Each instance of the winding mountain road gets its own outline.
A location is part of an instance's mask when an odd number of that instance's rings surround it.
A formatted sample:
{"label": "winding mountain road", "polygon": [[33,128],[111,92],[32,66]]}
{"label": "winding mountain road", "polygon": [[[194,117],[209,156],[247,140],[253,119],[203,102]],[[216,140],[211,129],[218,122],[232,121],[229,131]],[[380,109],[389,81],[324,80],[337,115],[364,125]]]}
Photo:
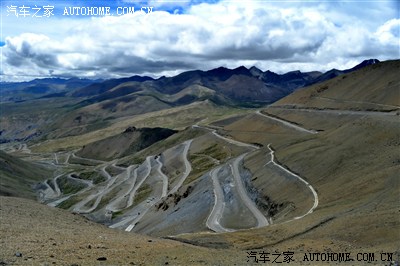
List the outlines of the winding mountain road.
{"label": "winding mountain road", "polygon": [[268,144],[268,146],[267,146],[270,151],[271,158],[270,162],[271,162],[276,166],[283,170],[284,171],[297,178],[307,186],[311,191],[314,197],[314,203],[313,205],[308,212],[301,216],[296,217],[293,219],[300,219],[313,212],[314,210],[318,205],[319,201],[318,196],[315,190],[308,182],[298,175],[285,168],[281,165],[275,162],[274,158],[274,152],[272,148],[269,146],[272,144]]}
{"label": "winding mountain road", "polygon": [[223,232],[230,232],[234,231],[234,230],[223,227],[220,223],[220,219],[222,218],[223,211],[225,206],[223,193],[222,189],[218,180],[218,174],[222,167],[221,166],[212,170],[209,174],[212,179],[213,183],[214,191],[214,205],[208,217],[206,222],[206,226],[213,231],[218,233]]}
{"label": "winding mountain road", "polygon": [[54,159],[56,164],[59,164],[57,153],[54,153]]}
{"label": "winding mountain road", "polygon": [[259,147],[255,145],[247,143],[242,142],[225,137],[217,133],[217,130],[202,126],[197,125],[193,125],[192,128],[203,128],[207,130],[211,131],[212,134],[218,138],[219,138],[225,141],[234,145],[236,145],[242,147],[248,147],[254,149],[259,149]]}
{"label": "winding mountain road", "polygon": [[161,161],[160,160],[160,156],[158,156],[156,160],[157,164],[158,162],[157,172],[158,172],[160,177],[162,180],[163,184],[161,198],[167,196],[168,188],[168,178],[162,171],[162,167],[163,165]]}
{"label": "winding mountain road", "polygon": [[[71,194],[64,197],[51,202],[46,205],[48,205],[54,207],[55,207],[61,203],[69,199],[70,197],[84,193],[89,190],[94,186],[93,181],[91,181],[79,179],[73,178],[70,173],[67,177],[73,180],[76,180],[86,184],[87,185],[86,188],[85,188],[81,190],[76,193]],[[54,182],[55,186],[57,183],[57,187],[59,191],[59,188],[57,182],[57,181]],[[61,175],[56,177],[58,179]]]}
{"label": "winding mountain road", "polygon": [[[109,182],[107,183],[106,187],[102,189],[98,192],[95,194],[90,195],[85,199],[74,205],[74,209],[73,207],[74,212],[81,213],[90,213],[94,211],[98,206],[104,196],[110,192],[117,186],[118,186],[130,178],[130,176],[129,169],[114,177],[111,177],[105,169],[105,167],[103,167],[104,173],[110,176]],[[94,199],[96,199],[92,206],[92,207],[84,209],[83,207],[88,203]],[[117,181],[116,183],[117,179],[123,179],[118,182]],[[125,178],[122,178],[123,175],[125,175]]]}
{"label": "winding mountain road", "polygon": [[[225,205],[224,200],[223,192],[218,180],[218,173],[222,167],[218,167],[211,171],[210,175],[213,181],[215,199],[213,208],[208,218],[206,223],[207,227],[216,232],[231,232],[236,230],[226,228],[222,226],[219,222],[222,216],[223,210]],[[249,153],[245,153],[235,158],[230,167],[241,199],[245,205],[253,214],[257,221],[257,227],[261,227],[269,225],[267,218],[262,214],[252,200],[249,198],[241,180],[238,168],[239,162]],[[227,142],[237,146],[246,147],[250,148],[254,150],[258,150],[260,148],[258,146],[242,142],[235,140],[219,135],[215,129],[210,129],[205,127],[201,127],[211,131],[213,135]],[[197,124],[193,126],[200,128]]]}
{"label": "winding mountain road", "polygon": [[[74,153],[72,153],[71,156],[76,159],[84,161],[90,162],[94,164],[107,164],[108,162],[100,160],[93,159],[80,157],[78,156]],[[68,159],[69,161],[69,158]]]}
{"label": "winding mountain road", "polygon": [[71,152],[69,152],[66,158],[64,164],[66,164],[64,165],[69,164],[69,160],[71,156]]}
{"label": "winding mountain road", "polygon": [[109,165],[106,165],[101,168],[101,173],[102,173],[105,178],[106,176],[107,181],[111,180],[112,178],[112,176],[108,173],[106,169],[108,166]]}
{"label": "winding mountain road", "polygon": [[311,130],[310,130],[284,120],[259,112],[261,111],[256,111],[256,114],[270,119],[281,123],[288,127],[292,128],[298,131],[313,134],[317,134],[318,132],[319,131]]}
{"label": "winding mountain road", "polygon": [[53,179],[54,189],[55,193],[56,191],[56,195],[57,197],[61,196],[61,191],[59,187],[57,179],[64,175],[62,174],[61,174],[57,176]]}
{"label": "winding mountain road", "polygon": [[[349,110],[343,109],[345,110],[337,109],[319,109],[313,108],[295,107],[294,109],[293,105],[289,106],[282,105],[280,106],[272,106],[271,108],[277,109],[288,110],[293,110],[297,112],[303,112],[320,113],[324,113],[336,115],[342,115],[369,116],[397,116],[399,111],[400,110],[388,111],[377,111]],[[393,106],[394,108],[398,106]]]}
{"label": "winding mountain road", "polygon": [[256,219],[258,224],[257,227],[263,227],[269,225],[269,223],[267,219],[261,212],[257,207],[255,203],[250,199],[243,184],[243,182],[240,176],[239,169],[239,164],[244,158],[247,154],[248,153],[245,153],[234,159],[233,163],[230,164],[230,165],[235,182],[237,189],[242,200],[242,201],[245,205],[252,213]]}
{"label": "winding mountain road", "polygon": [[126,168],[127,167],[123,167],[116,165],[116,160],[112,162],[111,166],[117,169],[121,170],[125,170]]}
{"label": "winding mountain road", "polygon": [[151,172],[151,161],[152,156],[148,156],[146,159],[146,165],[147,171],[145,175],[132,190],[129,194],[129,197],[126,209],[127,208],[131,207],[133,205],[134,199],[136,192],[144,182],[149,176]]}
{"label": "winding mountain road", "polygon": [[126,169],[125,170],[129,176],[128,179],[131,179],[131,185],[127,191],[127,192],[111,201],[105,208],[108,211],[113,212],[117,212],[123,210],[123,209],[128,207],[126,202],[126,204],[123,208],[119,208],[115,207],[123,201],[125,201],[127,202],[127,199],[126,199],[133,189],[135,187],[137,179],[137,167],[133,172],[133,177],[131,177],[130,173],[132,168],[135,166],[133,164]]}
{"label": "winding mountain road", "polygon": [[[65,161],[67,165],[71,156],[84,162],[95,164],[95,169],[107,178],[107,182],[97,187],[87,196],[73,206],[73,211],[79,213],[90,213],[96,210],[105,195],[113,197],[111,201],[107,202],[105,208],[105,212],[116,212],[128,209],[118,222],[110,225],[111,228],[124,228],[127,232],[131,231],[153,206],[163,198],[178,191],[192,171],[192,166],[188,158],[193,139],[178,144],[184,145],[183,149],[179,146],[179,152],[171,159],[180,160],[184,163],[184,172],[175,179],[172,189],[168,191],[170,179],[162,172],[163,164],[160,156],[148,156],[140,166],[134,165],[124,168],[117,166],[116,161],[108,162],[78,157],[72,152],[68,153]],[[249,197],[240,173],[240,164],[249,153],[261,148],[255,145],[239,141],[220,135],[215,129],[203,126],[193,125],[192,128],[204,128],[216,137],[230,144],[247,148],[246,152],[211,170],[208,174],[212,180],[214,196],[214,205],[206,220],[206,226],[217,233],[237,231],[236,229],[224,227],[221,223],[224,213],[224,209],[231,206],[225,198],[223,189],[227,183],[220,180],[222,169],[224,178],[228,172],[233,175],[233,180],[228,176],[232,185],[235,189],[235,199],[239,204],[241,210],[246,210],[246,215],[254,216],[256,223],[252,220],[251,224],[252,228],[264,227],[270,224],[268,220],[258,208],[254,201]],[[295,177],[307,186],[314,196],[314,204],[305,214],[294,218],[299,219],[313,212],[318,205],[318,196],[314,188],[300,176],[292,172],[275,161],[274,151],[268,143],[270,159],[267,163],[273,164],[277,167]],[[137,192],[149,178],[148,184],[156,184],[157,190],[153,189],[152,194],[131,209]],[[300,132],[316,135],[317,131],[307,129],[293,123],[256,111],[258,115],[271,119]],[[88,186],[79,192],[54,201],[48,205],[55,206],[74,195],[85,192],[94,187],[93,182],[72,177],[70,173],[67,178],[84,183]],[[53,179],[54,188],[46,184],[58,198],[62,193],[56,181],[61,175]],[[122,171],[117,171],[118,175],[112,176],[105,169],[110,166]],[[54,161],[59,164],[58,156],[54,152]],[[106,195],[113,191],[117,195]],[[225,212],[229,217],[229,212],[227,208]]]}
{"label": "winding mountain road", "polygon": [[189,175],[192,170],[192,168],[191,164],[188,159],[188,152],[191,144],[193,140],[191,139],[192,140],[185,141],[184,144],[185,145],[184,150],[182,154],[182,159],[185,165],[185,170],[179,180],[177,184],[170,190],[169,194],[172,194],[177,192],[177,191],[182,185],[186,179]]}

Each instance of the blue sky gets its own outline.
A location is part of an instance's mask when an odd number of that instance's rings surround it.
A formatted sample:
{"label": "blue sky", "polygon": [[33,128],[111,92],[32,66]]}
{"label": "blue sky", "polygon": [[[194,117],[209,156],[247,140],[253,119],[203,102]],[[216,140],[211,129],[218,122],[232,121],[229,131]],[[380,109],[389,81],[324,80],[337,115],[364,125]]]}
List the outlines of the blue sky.
{"label": "blue sky", "polygon": [[[153,76],[172,75],[191,69],[209,69],[220,66],[232,68],[242,65],[249,67],[254,65],[263,70],[270,70],[281,73],[298,69],[302,71],[340,69],[348,68],[367,58],[376,58],[380,60],[399,59],[399,1],[228,1],[155,1],[107,0],[53,1],[35,0],[16,1],[2,0],[1,5],[2,22],[0,42],[2,58],[0,75],[3,81],[27,80],[37,77],[72,77],[105,78],[131,76],[136,74]],[[110,6],[113,16],[63,16],[64,7],[93,7]],[[117,7],[133,7],[138,11],[143,6],[153,6],[152,14],[135,13],[117,16]],[[43,15],[44,6],[54,5],[54,17],[32,17],[33,11]],[[9,11],[13,4],[20,13],[22,5],[30,8],[30,16],[17,16]]]}

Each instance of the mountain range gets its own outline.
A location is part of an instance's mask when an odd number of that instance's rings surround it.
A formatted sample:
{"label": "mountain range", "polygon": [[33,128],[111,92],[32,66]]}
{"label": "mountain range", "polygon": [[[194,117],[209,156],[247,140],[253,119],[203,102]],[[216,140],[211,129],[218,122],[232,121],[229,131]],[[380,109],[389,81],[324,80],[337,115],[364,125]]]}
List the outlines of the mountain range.
{"label": "mountain range", "polygon": [[[0,186],[0,251],[0,264],[72,264],[93,265],[105,262],[114,265],[138,264],[143,265],[248,265],[251,252],[293,252],[293,264],[304,264],[304,256],[313,253],[350,253],[355,265],[364,265],[366,261],[356,261],[358,254],[372,254],[376,257],[369,264],[382,264],[380,253],[396,261],[400,226],[398,215],[399,168],[400,60],[378,61],[368,60],[350,70],[306,73],[292,72],[281,75],[253,68],[217,69],[206,71],[189,71],[173,77],[155,79],[144,77],[98,81],[80,80],[71,88],[67,80],[45,80],[47,91],[28,94],[30,83],[19,84],[14,93],[15,100],[1,102]],[[269,83],[283,91],[295,90],[288,95],[260,108],[248,108],[264,103],[261,97]],[[31,81],[36,88],[39,81]],[[254,98],[259,92],[260,99]]]}
{"label": "mountain range", "polygon": [[[87,132],[95,128],[102,128],[123,117],[138,115],[148,112],[164,110],[172,107],[183,106],[196,102],[208,100],[219,106],[242,107],[259,107],[276,101],[300,88],[324,81],[343,74],[348,73],[369,65],[379,63],[375,58],[364,61],[353,68],[341,71],[333,69],[325,73],[292,71],[284,74],[279,74],[269,71],[264,72],[255,67],[247,68],[242,66],[234,69],[229,69],[221,67],[207,71],[196,70],[184,72],[176,76],[154,79],[150,77],[133,76],[128,78],[106,80],[68,79],[39,79],[28,82],[16,83],[2,83],[2,90],[1,101],[4,108],[16,104],[33,112],[35,108],[32,104],[41,104],[45,102],[51,109],[52,115],[48,116],[40,112],[33,115],[26,114],[20,119],[14,116],[12,124],[5,115],[1,117],[0,139],[1,143],[17,140],[41,139],[77,135]],[[6,110],[2,111],[7,114]]]}
{"label": "mountain range", "polygon": [[[264,72],[256,67],[247,68],[242,66],[234,69],[221,67],[207,71],[196,70],[184,72],[172,77],[162,77],[155,79],[145,76],[134,76],[127,78],[104,80],[94,80],[73,78],[69,79],[54,78],[38,79],[29,82],[13,83],[2,83],[2,101],[20,101],[27,97],[59,97],[68,95],[74,97],[88,97],[90,102],[96,102],[133,93],[141,90],[145,87],[156,90],[160,93],[170,95],[175,94],[193,85],[203,86],[212,90],[223,98],[231,100],[238,104],[249,103],[270,103],[287,95],[299,88],[327,80],[343,74],[348,73],[369,65],[379,63],[378,59],[368,59],[350,69],[342,70],[333,69],[324,73],[316,71],[310,72],[293,71],[283,74],[278,74],[268,70]],[[181,101],[193,101],[198,99],[194,98]],[[18,92],[22,95],[17,96]]]}

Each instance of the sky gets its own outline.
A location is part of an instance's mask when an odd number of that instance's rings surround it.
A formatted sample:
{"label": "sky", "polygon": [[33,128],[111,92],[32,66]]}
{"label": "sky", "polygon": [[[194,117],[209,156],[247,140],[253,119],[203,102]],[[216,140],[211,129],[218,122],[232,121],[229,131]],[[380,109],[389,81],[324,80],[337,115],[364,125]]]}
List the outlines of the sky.
{"label": "sky", "polygon": [[[1,0],[1,34],[0,38],[1,60],[0,81],[14,82],[44,77],[112,78],[140,75],[148,75],[154,77],[175,75],[184,71],[196,69],[207,70],[222,66],[230,68],[255,66],[264,71],[269,70],[280,73],[297,70],[304,71],[326,71],[333,68],[340,69],[350,68],[366,59],[375,58],[381,60],[400,59],[400,34],[399,1],[366,1],[337,0],[315,1],[272,1],[252,0],[248,1],[228,0],[197,1],[185,0],[176,1],[96,0],[57,1],[43,0]],[[109,7],[110,15],[81,15],[90,9],[93,13],[101,7]],[[72,14],[70,7],[78,7],[79,15]],[[126,15],[128,9],[133,7],[135,12]]]}

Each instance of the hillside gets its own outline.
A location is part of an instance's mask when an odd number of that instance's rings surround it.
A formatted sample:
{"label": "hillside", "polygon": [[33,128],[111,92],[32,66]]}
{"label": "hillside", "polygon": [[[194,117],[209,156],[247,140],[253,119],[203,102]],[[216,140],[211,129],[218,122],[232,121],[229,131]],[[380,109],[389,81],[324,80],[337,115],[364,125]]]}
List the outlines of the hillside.
{"label": "hillside", "polygon": [[[38,265],[42,264],[81,265],[186,265],[194,264],[211,265],[218,263],[246,263],[246,252],[237,253],[233,251],[208,249],[194,246],[174,241],[126,233],[121,231],[109,229],[104,226],[91,222],[84,218],[59,209],[51,208],[30,200],[18,198],[0,196],[0,233],[2,240],[0,244],[0,262],[4,265]],[[22,253],[22,257],[15,257],[16,252]]]}
{"label": "hillside", "polygon": [[346,74],[324,82],[299,90],[288,96],[274,103],[273,106],[289,106],[299,108],[336,109],[367,110],[388,111],[398,109],[400,104],[400,94],[399,89],[400,83],[398,78],[398,74],[400,70],[400,60],[394,60],[375,64],[368,66],[350,74]]}
{"label": "hillside", "polygon": [[42,166],[22,160],[16,157],[6,153],[0,150],[0,195],[7,196],[15,196],[27,198],[36,199],[36,196],[33,187],[37,184],[47,179],[52,177],[52,171]]}
{"label": "hillside", "polygon": [[87,144],[81,150],[77,152],[77,155],[81,157],[103,160],[110,160],[122,157],[141,150],[151,145],[168,137],[177,132],[173,130],[161,128],[142,128],[128,127],[125,131],[117,135]]}

